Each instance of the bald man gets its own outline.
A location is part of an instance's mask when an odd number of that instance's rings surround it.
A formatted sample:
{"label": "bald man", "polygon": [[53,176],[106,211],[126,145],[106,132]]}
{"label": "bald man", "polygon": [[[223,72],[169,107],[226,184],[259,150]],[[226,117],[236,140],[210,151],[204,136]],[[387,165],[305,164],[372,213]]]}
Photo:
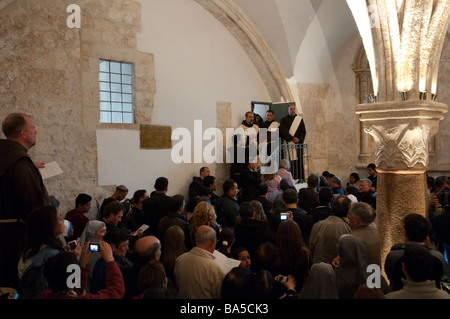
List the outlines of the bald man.
{"label": "bald man", "polygon": [[41,206],[50,204],[48,194],[40,173],[31,159],[27,152],[36,144],[37,131],[32,118],[28,115],[20,113],[11,113],[2,121],[2,129],[6,139],[0,139],[0,265],[0,286],[17,288],[18,282],[17,265],[25,243],[25,227],[26,219],[33,209]]}
{"label": "bald man", "polygon": [[221,285],[224,277],[224,273],[214,260],[213,254],[216,244],[216,233],[212,227],[203,225],[196,230],[195,237],[196,247],[185,253],[177,258],[174,271],[177,286],[179,290],[178,294],[178,298],[183,299],[217,299],[221,298]]}
{"label": "bald man", "polygon": [[140,238],[135,242],[133,250],[133,265],[131,269],[124,275],[124,279],[126,290],[124,299],[129,299],[138,296],[141,292],[138,288],[138,280],[139,272],[142,267],[149,262],[153,260],[159,260],[161,255],[161,245],[160,241],[157,237],[153,236],[145,236]]}
{"label": "bald man", "polygon": [[153,236],[146,236],[137,240],[135,244],[135,253],[147,261],[156,260],[154,259],[159,260],[161,255],[161,245],[160,241],[157,237]]}

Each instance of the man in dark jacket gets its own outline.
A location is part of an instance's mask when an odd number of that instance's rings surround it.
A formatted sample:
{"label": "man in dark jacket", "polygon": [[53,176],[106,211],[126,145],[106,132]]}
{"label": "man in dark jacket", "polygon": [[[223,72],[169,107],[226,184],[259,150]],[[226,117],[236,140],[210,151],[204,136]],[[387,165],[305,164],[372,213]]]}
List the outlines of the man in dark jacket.
{"label": "man in dark jacket", "polygon": [[150,198],[145,199],[142,203],[143,205],[144,219],[144,223],[149,226],[149,231],[156,236],[158,223],[161,218],[167,215],[169,208],[170,197],[166,195],[168,188],[168,179],[164,177],[160,177],[156,179],[154,187],[155,187],[155,191],[151,194]]}
{"label": "man in dark jacket", "polygon": [[359,186],[360,192],[359,199],[358,197],[359,202],[363,202],[367,203],[372,206],[373,209],[376,210],[376,199],[375,195],[371,192],[371,189],[372,185],[370,180],[368,179],[361,179],[360,182]]}
{"label": "man in dark jacket", "polygon": [[197,176],[193,176],[193,180],[189,186],[189,199],[193,197],[199,196],[200,190],[203,186],[204,188],[204,183],[205,177],[210,176],[210,169],[207,167],[201,167],[198,178]]}
{"label": "man in dark jacket", "polygon": [[162,217],[158,223],[157,234],[160,240],[162,245],[164,244],[165,233],[168,228],[175,225],[180,227],[183,231],[185,236],[185,245],[187,249],[191,249],[192,247],[190,239],[190,225],[183,213],[185,205],[184,196],[180,194],[178,194],[171,197],[169,205],[169,210],[167,216]]}
{"label": "man in dark jacket", "polygon": [[233,180],[229,179],[224,182],[223,187],[223,194],[216,202],[215,208],[217,216],[217,221],[222,228],[229,227],[233,227],[239,214],[239,205],[235,198],[237,194],[237,183]]}
{"label": "man in dark jacket", "polygon": [[261,181],[261,174],[258,170],[256,163],[247,163],[247,167],[242,171],[241,176],[241,182],[240,186],[242,193],[242,202],[249,201],[253,200],[257,198],[257,192],[258,186]]}
{"label": "man in dark jacket", "polygon": [[5,118],[2,124],[2,129],[7,139],[0,139],[0,265],[0,286],[17,288],[18,282],[17,266],[25,241],[25,222],[30,212],[37,207],[50,204],[48,194],[39,171],[27,153],[35,144],[37,132],[31,117],[27,115],[18,113],[12,113]]}
{"label": "man in dark jacket", "polygon": [[289,188],[284,191],[282,197],[283,202],[284,206],[282,209],[274,209],[271,213],[269,221],[271,227],[274,233],[276,233],[281,222],[281,213],[291,212],[293,216],[293,219],[300,227],[305,244],[308,245],[310,236],[311,230],[313,226],[313,220],[312,216],[307,214],[307,212],[302,209],[298,206],[298,196],[296,190]]}
{"label": "man in dark jacket", "polygon": [[240,205],[239,213],[241,220],[234,225],[235,241],[233,247],[237,248],[240,247],[244,247],[249,251],[250,256],[254,256],[257,249],[260,245],[266,242],[270,242],[274,243],[274,234],[268,223],[255,219],[255,211],[253,205],[249,202],[245,202]]}
{"label": "man in dark jacket", "polygon": [[307,182],[307,188],[301,188],[298,192],[298,206],[309,214],[311,214],[313,210],[319,203],[318,193],[317,189],[319,185],[319,177],[317,174],[313,173],[308,176]]}

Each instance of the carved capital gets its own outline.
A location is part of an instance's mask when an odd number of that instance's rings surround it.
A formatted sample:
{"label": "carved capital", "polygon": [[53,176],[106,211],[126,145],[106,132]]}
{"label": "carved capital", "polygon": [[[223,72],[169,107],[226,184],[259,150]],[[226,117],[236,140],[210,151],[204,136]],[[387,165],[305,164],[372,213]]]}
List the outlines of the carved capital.
{"label": "carved capital", "polygon": [[443,114],[447,112],[447,105],[431,101],[411,100],[412,101],[363,104],[357,106],[356,113],[360,115],[360,119],[363,124],[364,131],[373,136],[376,143],[376,164],[380,169],[391,170],[424,170],[427,168],[429,159],[428,146],[430,140],[438,131],[439,125],[439,121],[443,119]]}

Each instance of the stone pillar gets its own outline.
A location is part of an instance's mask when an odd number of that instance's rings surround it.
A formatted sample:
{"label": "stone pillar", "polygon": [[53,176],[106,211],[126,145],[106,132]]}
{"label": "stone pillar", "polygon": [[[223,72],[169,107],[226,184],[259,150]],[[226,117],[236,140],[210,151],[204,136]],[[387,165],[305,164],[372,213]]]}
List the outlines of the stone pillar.
{"label": "stone pillar", "polygon": [[393,244],[404,242],[402,221],[405,216],[411,213],[417,213],[427,217],[426,174],[429,156],[429,143],[431,139],[438,131],[439,121],[443,119],[443,114],[447,112],[447,105],[432,101],[414,100],[399,102],[389,102],[366,104],[361,104],[356,107],[356,112],[360,116],[365,132],[373,136],[376,143],[376,163],[378,173],[376,223],[382,241],[381,254],[383,267],[385,258]]}
{"label": "stone pillar", "polygon": [[[359,91],[360,103],[365,103],[367,100],[367,96],[373,92],[371,80],[371,74],[369,70],[358,71],[359,85]],[[359,157],[362,163],[366,163],[368,158],[370,157],[369,148],[369,139],[368,135],[364,130],[361,124],[360,129],[360,152]]]}

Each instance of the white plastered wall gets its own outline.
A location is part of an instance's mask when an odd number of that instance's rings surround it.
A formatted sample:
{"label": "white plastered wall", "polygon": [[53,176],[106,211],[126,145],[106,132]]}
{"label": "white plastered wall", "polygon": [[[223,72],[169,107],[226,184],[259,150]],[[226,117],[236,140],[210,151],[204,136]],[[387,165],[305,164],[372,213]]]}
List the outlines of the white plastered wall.
{"label": "white plastered wall", "polygon": [[[250,100],[270,101],[268,93],[254,65],[236,40],[217,19],[193,1],[177,0],[141,0],[141,32],[137,37],[137,46],[139,51],[152,53],[154,57],[156,89],[151,125],[169,125],[174,129],[178,127],[185,127],[193,134],[194,120],[202,120],[203,130],[216,126],[216,106],[218,102],[231,102],[231,109],[228,115],[232,127],[237,127],[243,119],[244,113],[250,109]],[[111,130],[97,131],[99,179],[99,185],[109,185],[124,184],[133,192],[138,189],[144,188],[149,192],[153,191],[153,185],[156,178],[163,175],[169,179],[169,196],[178,193],[186,195],[189,184],[202,166],[210,166],[212,175],[216,174],[215,165],[206,163],[174,164],[171,157],[171,150],[139,150],[139,131]],[[179,141],[173,141],[174,146]],[[209,144],[207,140],[203,145]]]}

